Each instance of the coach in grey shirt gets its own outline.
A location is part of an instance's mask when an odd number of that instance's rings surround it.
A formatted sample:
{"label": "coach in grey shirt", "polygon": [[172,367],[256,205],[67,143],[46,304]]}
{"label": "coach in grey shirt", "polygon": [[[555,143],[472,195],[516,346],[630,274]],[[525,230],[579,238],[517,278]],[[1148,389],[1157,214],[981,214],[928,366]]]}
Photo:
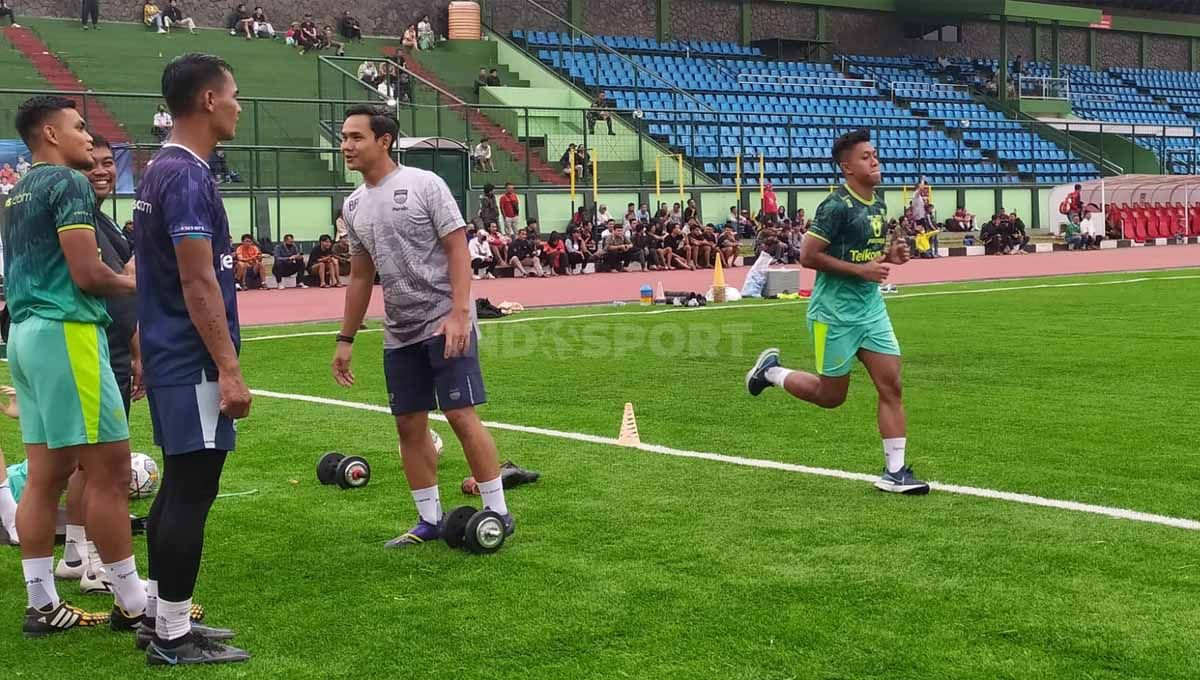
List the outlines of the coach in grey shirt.
{"label": "coach in grey shirt", "polygon": [[442,511],[437,483],[437,455],[428,428],[428,411],[441,409],[462,445],[486,508],[496,513],[507,535],[513,533],[514,521],[506,506],[495,444],[474,407],[487,401],[480,367],[471,295],[471,276],[465,222],[445,182],[431,171],[397,165],[391,154],[399,128],[396,121],[385,108],[369,106],[350,107],[343,125],[341,148],[348,168],[362,173],[364,181],[345,201],[343,213],[351,249],[351,271],[343,322],[332,367],[335,380],[345,387],[355,383],[350,368],[354,338],[367,311],[376,274],[382,283],[385,315],[384,371],[391,413],[395,416],[404,468],[418,515],[417,524],[386,544],[389,548],[405,548],[441,538]]}

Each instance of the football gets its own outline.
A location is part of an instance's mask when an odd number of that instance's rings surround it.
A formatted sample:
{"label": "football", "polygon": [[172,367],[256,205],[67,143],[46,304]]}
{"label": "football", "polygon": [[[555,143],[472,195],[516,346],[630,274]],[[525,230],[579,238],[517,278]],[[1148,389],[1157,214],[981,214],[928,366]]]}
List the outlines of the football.
{"label": "football", "polygon": [[[435,431],[431,429],[429,431],[439,459],[443,454],[444,450],[444,446],[441,436]],[[397,449],[400,450],[399,444]]]}
{"label": "football", "polygon": [[158,487],[160,476],[158,466],[154,459],[144,453],[131,452],[131,467],[129,493],[130,499],[138,499],[147,498],[155,494]]}

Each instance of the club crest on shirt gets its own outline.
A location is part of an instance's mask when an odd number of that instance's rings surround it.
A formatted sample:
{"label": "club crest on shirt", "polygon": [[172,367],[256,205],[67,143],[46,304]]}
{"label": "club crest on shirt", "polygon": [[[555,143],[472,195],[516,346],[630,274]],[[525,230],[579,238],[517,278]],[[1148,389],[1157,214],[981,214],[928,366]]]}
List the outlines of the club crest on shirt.
{"label": "club crest on shirt", "polygon": [[408,196],[408,189],[398,189],[393,192],[393,198],[395,206],[393,210],[407,210],[406,203]]}
{"label": "club crest on shirt", "polygon": [[350,200],[347,206],[347,212],[354,212],[357,206],[359,198],[355,198]]}

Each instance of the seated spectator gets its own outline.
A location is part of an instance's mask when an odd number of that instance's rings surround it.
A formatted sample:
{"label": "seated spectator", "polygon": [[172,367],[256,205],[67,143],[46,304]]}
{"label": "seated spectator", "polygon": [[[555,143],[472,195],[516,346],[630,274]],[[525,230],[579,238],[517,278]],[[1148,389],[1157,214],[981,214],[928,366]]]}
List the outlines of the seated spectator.
{"label": "seated spectator", "polygon": [[309,50],[318,49],[320,42],[320,32],[312,18],[312,14],[305,14],[300,24],[297,40],[300,54],[306,54]]}
{"label": "seated spectator", "polygon": [[1000,224],[1001,232],[1005,238],[1007,250],[1009,254],[1025,254],[1024,246],[1028,244],[1030,238],[1025,231],[1024,224],[1014,213],[1011,215],[1001,215],[1001,220]]}
{"label": "seated spectator", "polygon": [[560,166],[564,175],[570,175],[573,171],[577,179],[583,177],[583,166],[578,156],[575,144],[570,144],[568,148],[560,158]]}
{"label": "seated spectator", "polygon": [[658,242],[650,232],[646,224],[635,222],[631,229],[632,235],[631,240],[633,247],[630,256],[630,262],[638,262],[643,270],[660,270],[660,258],[657,246]]}
{"label": "seated spectator", "polygon": [[567,268],[569,261],[564,240],[557,231],[552,231],[542,243],[535,240],[535,245],[541,247],[541,259],[552,277],[559,273],[568,274]]}
{"label": "seated spectator", "polygon": [[218,147],[209,158],[210,171],[214,178],[219,183],[241,183],[240,175],[235,171],[229,168],[224,150]]}
{"label": "seated spectator", "polygon": [[191,34],[196,34],[196,27],[194,19],[187,17],[179,7],[176,0],[168,0],[168,5],[164,12],[165,16],[165,26],[169,30],[176,25],[181,25],[187,28]]}
{"label": "seated spectator", "polygon": [[794,228],[801,228],[802,233],[806,233],[808,228],[809,223],[806,217],[805,210],[804,208],[799,208],[794,215],[792,222]]}
{"label": "seated spectator", "polygon": [[433,29],[431,20],[427,14],[416,24],[416,33],[419,49],[424,50],[432,49],[436,43],[436,36]]}
{"label": "seated spectator", "polygon": [[601,249],[603,253],[603,263],[606,270],[610,272],[621,272],[626,271],[630,260],[630,255],[633,248],[631,241],[624,234],[624,230],[621,226],[614,223],[611,233],[602,240]]}
{"label": "seated spectator", "polygon": [[165,105],[160,104],[153,118],[152,125],[152,134],[158,139],[160,143],[165,143],[169,137],[173,126],[173,120]]}
{"label": "seated spectator", "polygon": [[323,234],[320,238],[317,246],[310,252],[306,266],[306,270],[315,277],[320,288],[341,287],[337,258],[333,250],[333,241],[329,235]]}
{"label": "seated spectator", "polygon": [[18,179],[24,176],[32,167],[30,163],[25,159],[24,155],[18,155],[17,163],[15,169]]}
{"label": "seated spectator", "polygon": [[502,85],[500,77],[499,77],[497,68],[493,68],[488,71],[486,79],[486,86],[500,86]]}
{"label": "seated spectator", "polygon": [[339,20],[339,33],[349,41],[362,41],[363,37],[360,24],[358,20],[352,16],[350,10],[345,10],[342,17]]}
{"label": "seated spectator", "polygon": [[992,255],[1007,254],[1007,248],[1003,234],[1001,232],[1001,219],[999,214],[993,216],[992,220],[985,224],[981,230],[980,238],[984,245],[985,249],[985,254]]}
{"label": "seated spectator", "polygon": [[255,272],[257,279],[256,288],[267,288],[261,252],[250,234],[244,234],[241,238],[241,244],[236,248],[234,273],[239,291],[250,287],[246,279],[246,272],[251,271]]}
{"label": "seated spectator", "polygon": [[469,252],[474,281],[481,278],[479,271],[484,270],[486,279],[495,279],[494,272],[496,261],[487,242],[487,231],[478,229],[470,240],[469,245]]}
{"label": "seated spectator", "polygon": [[800,251],[803,237],[803,234],[789,223],[785,221],[780,234],[780,240],[784,247],[784,261],[788,264],[794,264],[799,262]]}
{"label": "seated spectator", "polygon": [[276,245],[274,252],[274,261],[272,267],[278,290],[283,288],[283,278],[297,276],[297,287],[302,288],[307,287],[299,280],[299,276],[305,269],[304,257],[292,234],[285,234],[282,243]]}
{"label": "seated spectator", "polygon": [[230,35],[235,36],[241,34],[246,35],[248,40],[250,38],[253,22],[252,15],[246,8],[244,4],[239,3],[231,13],[226,21],[226,26],[230,31]]}
{"label": "seated spectator", "polygon": [[784,245],[780,242],[777,231],[773,227],[767,226],[763,226],[759,231],[756,238],[755,249],[756,257],[758,253],[768,252],[776,263],[783,263],[785,258]]}
{"label": "seated spectator", "polygon": [[1079,223],[1080,229],[1080,234],[1083,240],[1085,249],[1092,250],[1099,249],[1103,238],[1094,224],[1091,213],[1085,208],[1082,214],[1083,216]]}
{"label": "seated spectator", "polygon": [[4,177],[0,176],[0,195],[9,195],[15,187],[15,182]]}
{"label": "seated spectator", "polygon": [[598,94],[596,99],[585,116],[588,127],[589,134],[594,135],[597,120],[602,120],[607,124],[608,135],[615,135],[612,124],[612,113],[613,105],[607,98],[605,93],[602,89]]}
{"label": "seated spectator", "polygon": [[699,221],[698,209],[696,205],[695,199],[689,198],[686,202],[683,212],[682,217],[683,224],[689,225],[694,221]]}
{"label": "seated spectator", "polygon": [[939,257],[937,250],[937,229],[923,229],[918,226],[918,232],[915,238],[915,252],[919,258],[925,258],[929,259]]}
{"label": "seated spectator", "polygon": [[481,137],[479,142],[471,151],[473,167],[481,172],[489,172],[493,173],[497,172],[492,159],[492,149],[488,137]]}
{"label": "seated spectator", "polygon": [[727,224],[731,223],[735,225],[739,223],[740,219],[740,214],[736,205],[732,205],[729,209],[729,213],[727,216],[726,222]]}
{"label": "seated spectator", "polygon": [[17,173],[11,165],[12,164],[5,163],[0,169],[0,182],[4,182],[11,186],[16,184],[19,178]]}
{"label": "seated spectator", "polygon": [[651,223],[651,214],[648,205],[643,203],[640,206],[637,212],[637,220],[647,226]]}
{"label": "seated spectator", "polygon": [[[615,220],[609,212],[607,206],[601,203],[598,208],[596,219],[596,224],[604,225],[606,229],[610,229]],[[602,239],[604,237],[603,233],[601,237]]]}
{"label": "seated spectator", "polygon": [[718,242],[718,251],[722,260],[723,267],[735,267],[737,258],[740,252],[741,243],[732,225],[727,223],[719,237]]}
{"label": "seated spectator", "polygon": [[746,238],[756,238],[759,230],[759,224],[752,218],[749,209],[743,209],[739,218],[739,226],[742,236]]}
{"label": "seated spectator", "polygon": [[[1120,214],[1113,210],[1110,210],[1105,213],[1105,235],[1110,239],[1117,240],[1124,239],[1124,222]],[[17,168],[20,175],[20,163]]]}
{"label": "seated spectator", "polygon": [[300,22],[292,21],[285,33],[285,45],[289,47],[298,47],[299,43]]}
{"label": "seated spectator", "polygon": [[410,24],[403,33],[402,40],[402,46],[410,51],[418,49],[417,30],[415,24]]}
{"label": "seated spectator", "polygon": [[686,228],[688,226],[683,217],[681,204],[679,202],[675,202],[672,206],[671,210],[667,218],[669,224],[676,224]]}
{"label": "seated spectator", "polygon": [[959,206],[952,217],[946,221],[945,226],[946,230],[952,232],[972,232],[975,228],[975,215],[967,212],[964,206]]}
{"label": "seated spectator", "polygon": [[488,243],[495,261],[501,263],[506,263],[509,259],[508,252],[510,241],[506,235],[501,233],[497,224],[493,222],[488,224],[487,228],[488,238]]}
{"label": "seated spectator", "polygon": [[261,6],[257,6],[252,14],[251,30],[254,37],[274,39],[275,35],[275,31],[264,10]]}
{"label": "seated spectator", "polygon": [[693,259],[693,251],[689,244],[688,236],[684,234],[682,226],[677,224],[672,224],[668,235],[663,240],[664,250],[664,262],[668,269],[675,268],[692,270],[696,268]]}
{"label": "seated spectator", "polygon": [[375,63],[368,60],[361,63],[357,70],[357,76],[362,83],[374,89],[383,79],[376,67]]}
{"label": "seated spectator", "polygon": [[640,222],[637,217],[636,204],[634,203],[628,203],[626,211],[622,218],[622,225],[625,229],[627,234],[632,234],[632,228]]}
{"label": "seated spectator", "polygon": [[506,251],[508,256],[505,260],[514,270],[514,276],[523,277],[528,275],[526,267],[530,268],[537,277],[544,277],[548,275],[542,268],[540,253],[536,253],[534,241],[529,238],[528,231],[523,228],[518,230],[517,235],[508,246]]}
{"label": "seated spectator", "polygon": [[336,49],[335,56],[344,56],[344,43],[336,40],[332,25],[325,25],[319,38],[318,49],[327,49],[331,47]]}
{"label": "seated spectator", "polygon": [[1087,248],[1088,243],[1082,235],[1080,226],[1076,218],[1076,213],[1070,211],[1067,215],[1067,222],[1064,226],[1062,234],[1068,246],[1068,250],[1082,250]]}
{"label": "seated spectator", "polygon": [[596,261],[597,255],[597,248],[589,227],[572,226],[568,229],[568,233],[574,233],[574,244],[579,255],[578,262],[580,269],[579,273],[586,273],[586,268],[588,264]]}
{"label": "seated spectator", "polygon": [[15,17],[13,11],[7,3],[7,0],[0,0],[0,19],[7,17],[12,27],[16,28],[20,28],[20,25],[15,22]]}
{"label": "seated spectator", "polygon": [[591,158],[586,148],[583,144],[578,144],[576,148],[576,154],[577,160],[582,167],[582,171],[581,176],[585,178],[589,177],[592,173]]}
{"label": "seated spectator", "polygon": [[148,1],[143,3],[143,23],[149,28],[153,28],[160,34],[164,34],[168,32],[164,24],[164,16],[160,8],[153,1]]}
{"label": "seated spectator", "polygon": [[336,260],[339,277],[349,276],[351,268],[351,250],[347,235],[342,235],[334,245],[333,250]]}
{"label": "seated spectator", "polygon": [[697,222],[693,222],[687,230],[688,238],[688,243],[692,249],[694,263],[700,268],[711,268],[715,265],[713,244],[710,244],[704,237],[703,229]]}
{"label": "seated spectator", "polygon": [[123,224],[122,233],[130,244],[132,248],[134,237],[134,224],[133,220],[128,220]]}

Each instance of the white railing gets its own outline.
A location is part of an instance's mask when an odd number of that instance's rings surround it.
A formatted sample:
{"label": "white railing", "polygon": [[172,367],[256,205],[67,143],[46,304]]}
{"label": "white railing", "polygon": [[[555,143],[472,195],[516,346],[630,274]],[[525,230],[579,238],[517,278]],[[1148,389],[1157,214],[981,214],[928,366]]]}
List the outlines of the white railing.
{"label": "white railing", "polygon": [[1068,78],[1060,77],[1032,76],[1019,74],[1016,80],[1018,97],[1022,99],[1061,100],[1071,100],[1070,82]]}
{"label": "white railing", "polygon": [[873,93],[876,84],[874,80],[861,80],[823,76],[800,76],[765,74],[737,73],[736,82],[740,84],[783,86],[824,86],[849,88],[869,90]]}

